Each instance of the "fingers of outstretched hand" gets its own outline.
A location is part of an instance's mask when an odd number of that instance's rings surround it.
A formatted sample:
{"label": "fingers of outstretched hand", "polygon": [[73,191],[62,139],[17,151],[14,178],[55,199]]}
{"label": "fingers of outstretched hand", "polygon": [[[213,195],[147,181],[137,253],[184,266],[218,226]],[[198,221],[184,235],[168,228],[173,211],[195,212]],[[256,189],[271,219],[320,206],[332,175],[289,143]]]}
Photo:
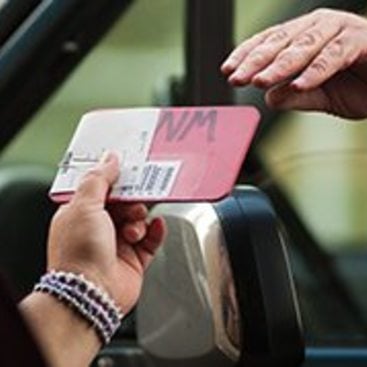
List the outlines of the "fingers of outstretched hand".
{"label": "fingers of outstretched hand", "polygon": [[334,37],[340,32],[340,27],[338,23],[330,23],[328,27],[322,27],[318,22],[315,25],[293,39],[291,43],[285,48],[279,52],[270,65],[260,71],[253,77],[252,82],[255,85],[259,87],[267,88],[286,79],[290,78],[299,73],[317,56],[330,41]]}
{"label": "fingers of outstretched hand", "polygon": [[361,53],[360,38],[358,35],[353,35],[353,32],[344,31],[330,41],[309,64],[302,72],[292,83],[293,86],[298,89],[303,91],[312,89],[319,86],[339,71],[346,69],[356,62]]}
{"label": "fingers of outstretched hand", "polygon": [[[259,43],[249,48],[246,40],[233,54],[240,60],[236,64],[232,62],[232,69],[227,65],[231,65],[231,55],[222,67],[229,75],[229,81],[235,85],[244,85],[251,83],[260,87],[268,88],[275,84],[293,78],[297,75],[301,75],[295,86],[306,89],[319,85],[336,72],[350,65],[359,57],[365,47],[366,42],[360,42],[362,37],[367,33],[367,23],[364,19],[357,16],[339,11],[321,9],[276,27]],[[246,51],[241,54],[242,49]]]}
{"label": "fingers of outstretched hand", "polygon": [[113,184],[117,179],[119,174],[119,167],[117,155],[111,152],[107,152],[103,157],[100,162],[83,177],[71,201],[71,204],[77,204],[81,202],[93,204],[104,206],[107,195]]}
{"label": "fingers of outstretched hand", "polygon": [[233,51],[222,65],[221,70],[225,75],[229,75],[235,71],[240,65],[246,57],[253,49],[261,44],[266,38],[269,33],[273,31],[270,29],[256,35],[245,41],[238,46]]}
{"label": "fingers of outstretched hand", "polygon": [[[268,34],[256,45],[252,45],[251,42],[243,44],[242,48],[246,50],[241,56],[237,56],[238,62],[228,79],[231,84],[236,85],[244,85],[250,82],[253,76],[259,71],[271,63],[279,51],[281,49],[287,44],[290,36],[287,29],[279,29]],[[241,49],[237,51],[240,53]],[[226,67],[222,66],[225,70]]]}
{"label": "fingers of outstretched hand", "polygon": [[229,76],[229,81],[235,85],[244,85],[250,82],[251,78],[259,71],[269,65],[280,51],[285,48],[294,37],[308,27],[312,25],[313,20],[308,17],[302,17],[297,19],[269,28],[245,41],[232,52],[222,66],[222,72]]}

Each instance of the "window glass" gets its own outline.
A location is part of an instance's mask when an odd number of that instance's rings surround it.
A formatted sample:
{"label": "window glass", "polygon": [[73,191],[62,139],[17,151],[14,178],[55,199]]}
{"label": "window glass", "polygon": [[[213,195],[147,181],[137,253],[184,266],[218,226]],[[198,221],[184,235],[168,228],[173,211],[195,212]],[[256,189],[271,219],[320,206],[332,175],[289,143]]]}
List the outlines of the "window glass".
{"label": "window glass", "polygon": [[357,249],[365,248],[367,237],[367,188],[365,184],[367,177],[367,128],[366,121],[353,122],[318,113],[293,113],[285,117],[279,124],[278,130],[263,146],[264,157],[276,180],[285,188],[311,230],[317,234],[318,238],[325,248],[332,253],[353,248]]}
{"label": "window glass", "polygon": [[150,0],[141,0],[132,2],[131,7],[102,42],[93,51],[62,87],[9,146],[2,156],[3,163],[16,162],[37,162],[55,167],[61,158],[73,131],[82,114],[92,109],[115,107],[128,107],[152,105],[154,94],[161,84],[167,84],[170,75],[182,75],[182,64],[183,0],[155,0],[154,7]]}
{"label": "window glass", "polygon": [[[315,238],[320,250],[331,256],[335,270],[342,278],[354,304],[367,321],[367,266],[363,266],[367,261],[366,250],[367,228],[367,126],[366,122],[352,123],[322,114],[312,113],[288,113],[283,116],[272,133],[261,146],[261,156],[271,175],[259,185],[265,188],[269,183],[278,185],[285,191],[297,213]],[[94,50],[54,96],[7,148],[1,159],[3,164],[18,162],[33,162],[49,165],[54,171],[68,143],[74,129],[82,114],[92,109],[116,107],[146,106],[154,104],[155,95],[167,87],[171,76],[180,76],[183,72],[184,0],[153,0],[140,0],[135,2],[98,47]],[[317,320],[317,327],[327,333],[331,328],[329,306],[340,305],[333,319],[342,323],[334,326],[336,331],[345,330],[342,320],[347,323],[353,318],[352,331],[358,322],[341,297],[334,296],[332,287],[320,280],[310,272],[302,279],[302,267],[294,263],[301,280],[299,284],[304,291],[301,296],[306,316],[311,315],[309,320]],[[293,4],[295,0],[275,0],[271,1],[237,0],[235,4],[235,43],[272,23]],[[0,12],[6,2],[0,0]],[[317,302],[321,293],[325,302]],[[312,264],[315,269],[323,264]]]}
{"label": "window glass", "polygon": [[[320,113],[284,113],[277,122],[275,127],[260,146],[261,160],[268,174],[258,183],[265,191],[278,186],[282,191],[310,237],[304,236],[303,228],[298,237],[299,243],[293,241],[289,247],[306,331],[307,343],[312,344],[333,345],[366,344],[365,331],[367,316],[367,165],[367,121],[353,122]],[[289,1],[253,2],[253,6],[247,6],[245,1],[238,0],[236,19],[236,43],[258,30],[273,23],[270,19],[277,19],[287,11],[287,6],[295,2]],[[277,202],[275,209],[285,217],[285,227],[293,225],[292,213],[284,210]]]}
{"label": "window glass", "polygon": [[235,26],[234,30],[235,36],[235,43],[238,44],[243,38],[248,36],[268,25],[277,19],[278,16],[285,13],[289,4],[293,3],[293,0],[282,0],[262,1],[250,0],[252,1],[235,0]]}
{"label": "window glass", "polygon": [[[364,247],[367,237],[367,228],[364,224],[367,218],[366,190],[364,183],[367,178],[364,167],[367,151],[367,126],[365,121],[355,123],[319,113],[287,113],[282,116],[276,128],[261,146],[263,159],[273,175],[272,179],[284,188],[308,225],[328,251],[335,251],[353,247]],[[287,6],[294,5],[293,0],[287,0],[266,2],[253,1],[251,6],[246,2],[238,0],[236,6],[235,44],[237,44],[245,38],[271,24],[287,12]]]}
{"label": "window glass", "polygon": [[2,9],[5,4],[6,6],[6,3],[10,2],[7,0],[0,0],[0,12],[1,10]]}

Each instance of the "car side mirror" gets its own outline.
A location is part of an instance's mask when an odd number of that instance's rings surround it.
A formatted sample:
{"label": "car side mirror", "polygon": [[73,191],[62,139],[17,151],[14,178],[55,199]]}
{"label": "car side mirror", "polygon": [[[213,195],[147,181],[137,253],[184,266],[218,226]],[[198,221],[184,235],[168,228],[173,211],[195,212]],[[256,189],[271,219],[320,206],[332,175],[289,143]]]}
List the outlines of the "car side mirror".
{"label": "car side mirror", "polygon": [[137,323],[138,339],[142,347],[153,359],[156,366],[214,367],[235,366],[257,367],[274,366],[299,366],[304,358],[304,345],[297,299],[291,275],[284,238],[279,229],[275,213],[270,202],[260,190],[249,186],[235,188],[232,195],[216,203],[168,203],[156,205],[152,214],[164,216],[168,227],[168,234],[163,246],[148,270],[137,312]]}

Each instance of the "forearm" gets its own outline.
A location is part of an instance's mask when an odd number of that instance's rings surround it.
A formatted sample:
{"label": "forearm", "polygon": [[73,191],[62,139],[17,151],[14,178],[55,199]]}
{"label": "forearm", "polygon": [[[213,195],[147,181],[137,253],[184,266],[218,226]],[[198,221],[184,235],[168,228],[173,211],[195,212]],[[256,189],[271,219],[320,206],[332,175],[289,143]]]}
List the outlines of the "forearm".
{"label": "forearm", "polygon": [[[110,211],[106,211],[106,199],[113,184],[118,179],[119,167],[117,156],[110,153],[99,164],[84,177],[70,202],[59,209],[52,221],[49,234],[48,247],[48,273],[41,277],[40,282],[35,285],[35,291],[22,301],[19,307],[29,325],[51,367],[81,367],[88,366],[97,354],[102,345],[107,344],[120,325],[124,312],[128,312],[136,303],[141,287],[143,274],[163,240],[165,228],[162,219],[157,218],[147,224],[147,208],[139,203],[109,206]],[[73,309],[64,304],[71,304]]]}
{"label": "forearm", "polygon": [[40,346],[45,357],[49,362],[50,366],[55,367],[80,367],[89,366],[101,347],[101,343],[95,331],[90,324],[69,307],[51,295],[37,292],[31,294],[20,303],[19,307]]}

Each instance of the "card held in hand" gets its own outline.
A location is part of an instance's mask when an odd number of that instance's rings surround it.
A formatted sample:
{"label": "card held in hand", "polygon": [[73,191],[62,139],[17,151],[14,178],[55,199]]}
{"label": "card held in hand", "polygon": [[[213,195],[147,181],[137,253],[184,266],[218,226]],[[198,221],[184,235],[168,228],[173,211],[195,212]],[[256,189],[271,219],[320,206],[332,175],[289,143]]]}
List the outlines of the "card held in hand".
{"label": "card held in hand", "polygon": [[57,202],[65,202],[70,199],[82,176],[98,162],[105,151],[116,151],[120,157],[120,177],[112,189],[109,201],[211,201],[220,199],[231,192],[254,135],[260,118],[259,112],[252,106],[236,107],[213,107],[136,108],[96,110],[83,115],[61,163],[50,191],[51,198]]}

